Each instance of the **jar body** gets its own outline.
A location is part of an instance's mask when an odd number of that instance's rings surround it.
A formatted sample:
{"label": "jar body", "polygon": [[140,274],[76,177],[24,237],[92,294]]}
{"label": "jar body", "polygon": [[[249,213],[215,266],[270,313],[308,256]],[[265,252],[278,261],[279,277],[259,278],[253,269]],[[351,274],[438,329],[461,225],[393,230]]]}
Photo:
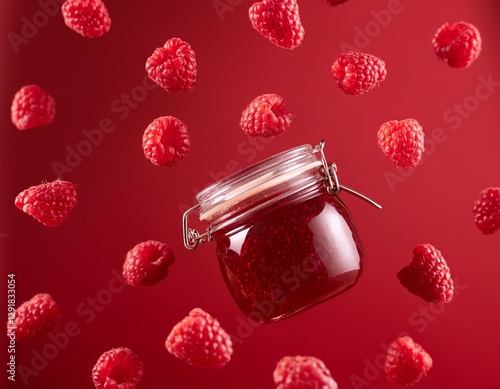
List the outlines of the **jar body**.
{"label": "jar body", "polygon": [[305,198],[289,197],[240,221],[216,233],[213,237],[216,242],[218,260],[222,274],[233,297],[241,310],[251,319],[257,322],[266,323],[283,319],[307,309],[348,289],[357,283],[363,271],[365,255],[363,247],[349,212],[338,196],[328,194],[322,186]]}

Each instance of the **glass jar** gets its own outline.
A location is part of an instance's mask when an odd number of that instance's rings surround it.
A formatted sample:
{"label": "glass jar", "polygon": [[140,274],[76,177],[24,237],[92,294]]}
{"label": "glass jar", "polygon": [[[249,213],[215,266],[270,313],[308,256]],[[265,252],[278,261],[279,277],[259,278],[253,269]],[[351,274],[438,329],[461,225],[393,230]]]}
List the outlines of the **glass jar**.
{"label": "glass jar", "polygon": [[[303,145],[278,154],[215,183],[201,191],[197,196],[198,203],[184,214],[183,221],[184,243],[187,248],[195,248],[200,241],[214,240],[220,268],[224,279],[237,305],[250,319],[262,323],[277,321],[307,309],[347,290],[356,284],[363,272],[365,264],[365,253],[355,225],[347,208],[337,195],[343,189],[379,206],[364,196],[346,187],[339,185],[335,165],[326,163],[323,140],[319,146]],[[202,236],[195,230],[188,228],[188,216],[193,210],[198,210],[200,220],[208,224],[207,230]]]}

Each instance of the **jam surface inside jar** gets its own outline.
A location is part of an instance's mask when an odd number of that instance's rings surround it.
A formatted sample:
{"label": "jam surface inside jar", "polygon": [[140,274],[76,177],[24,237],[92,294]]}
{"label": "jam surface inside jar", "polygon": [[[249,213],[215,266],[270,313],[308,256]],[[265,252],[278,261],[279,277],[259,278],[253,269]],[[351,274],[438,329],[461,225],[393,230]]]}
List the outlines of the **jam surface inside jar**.
{"label": "jam surface inside jar", "polygon": [[348,210],[339,198],[320,190],[317,195],[303,201],[291,201],[286,199],[275,205],[252,216],[245,226],[232,230],[226,229],[214,235],[220,268],[233,297],[242,311],[252,320],[262,323],[272,322],[285,318],[309,308],[346,290],[356,284],[363,270],[364,250]]}

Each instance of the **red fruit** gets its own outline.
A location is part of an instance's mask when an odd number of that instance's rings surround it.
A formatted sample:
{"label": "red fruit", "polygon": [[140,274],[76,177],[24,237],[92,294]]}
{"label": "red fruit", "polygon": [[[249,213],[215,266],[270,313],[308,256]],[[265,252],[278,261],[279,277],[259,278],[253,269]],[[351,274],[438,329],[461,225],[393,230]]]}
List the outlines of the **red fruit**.
{"label": "red fruit", "polygon": [[11,119],[14,125],[20,130],[25,130],[53,123],[55,115],[55,102],[54,98],[38,85],[28,85],[23,87],[15,94],[11,107]]}
{"label": "red fruit", "polygon": [[68,0],[63,4],[61,9],[65,24],[71,29],[86,38],[96,38],[102,36],[110,30],[111,24],[111,20],[105,4],[100,0]]}
{"label": "red fruit", "polygon": [[97,361],[92,370],[92,378],[96,389],[134,389],[142,378],[143,374],[143,364],[139,357],[130,349],[121,347],[112,349],[103,353]]}
{"label": "red fruit", "polygon": [[481,232],[486,235],[491,234],[500,229],[500,187],[490,187],[482,190],[478,199],[474,202],[473,211],[474,222]]}
{"label": "red fruit", "polygon": [[193,90],[197,77],[197,66],[195,57],[195,53],[188,43],[178,38],[171,38],[165,43],[163,47],[157,48],[147,60],[146,65],[146,70],[150,78],[167,91],[180,92]]}
{"label": "red fruit", "polygon": [[279,361],[274,371],[273,376],[275,384],[277,389],[337,389],[338,385],[332,378],[329,370],[321,360],[311,356],[286,356]]}
{"label": "red fruit", "polygon": [[229,336],[221,327],[218,321],[200,308],[195,308],[182,321],[175,325],[166,340],[166,347],[169,352],[178,358],[193,366],[200,368],[219,368],[224,366],[231,358],[233,351],[232,346],[232,342]]}
{"label": "red fruit", "polygon": [[143,135],[142,141],[142,145],[145,157],[151,161],[154,165],[161,166],[173,166],[181,162],[189,153],[191,145],[187,127],[183,122],[176,118],[171,116],[164,116],[156,119],[148,125]]}
{"label": "red fruit", "polygon": [[453,68],[466,68],[476,61],[481,52],[482,41],[478,29],[470,23],[462,22],[456,22],[454,23],[445,23],[439,28],[434,36],[432,41],[435,53],[439,58]]}
{"label": "red fruit", "polygon": [[44,336],[56,330],[60,322],[61,318],[60,308],[50,295],[46,293],[41,293],[36,295],[29,300],[20,305],[15,311],[15,318],[9,317],[7,324],[7,334],[14,332],[17,341],[22,341],[35,339]]}
{"label": "red fruit", "polygon": [[420,244],[414,248],[412,262],[397,273],[397,276],[403,286],[412,293],[419,296],[428,302],[441,303],[445,303],[450,302],[453,297],[454,290],[454,286],[450,270],[440,251],[430,244]]}
{"label": "red fruit", "polygon": [[275,94],[264,94],[254,99],[243,112],[240,121],[240,126],[247,135],[269,137],[279,135],[290,128],[291,120],[291,111],[283,102],[283,98]]}
{"label": "red fruit", "polygon": [[348,1],[346,0],[323,0],[324,2],[325,3],[331,6],[336,6],[344,3]]}
{"label": "red fruit", "polygon": [[359,95],[367,92],[378,86],[380,82],[384,81],[387,73],[384,61],[377,57],[369,54],[357,52],[349,52],[338,55],[332,66],[332,70],[334,78],[338,83],[339,87],[348,95]]}
{"label": "red fruit", "polygon": [[378,144],[384,155],[395,163],[397,167],[413,167],[417,166],[422,156],[424,149],[424,133],[422,128],[418,122],[414,119],[405,119],[400,121],[395,120],[384,123],[379,129],[377,134]]}
{"label": "red fruit", "polygon": [[409,336],[399,338],[391,344],[388,349],[385,364],[385,372],[389,381],[397,384],[406,385],[410,385],[416,383],[423,377],[427,375],[427,373],[432,366],[432,359],[428,353],[418,344],[413,341]]}
{"label": "red fruit", "polygon": [[257,31],[278,47],[289,49],[293,49],[297,47],[301,44],[304,37],[305,31],[301,23],[297,0],[265,0],[254,3],[249,9],[249,17],[253,27]]}
{"label": "red fruit", "polygon": [[152,240],[140,243],[135,246],[127,253],[123,268],[123,275],[127,283],[133,286],[140,286],[138,285],[148,286],[153,285],[164,279],[167,275],[169,266],[173,263],[175,258],[173,253],[167,244]]}
{"label": "red fruit", "polygon": [[15,204],[20,210],[33,217],[41,223],[47,226],[57,226],[64,222],[77,203],[77,194],[75,186],[70,182],[60,180],[56,180],[52,182],[30,187],[18,194],[15,200]]}

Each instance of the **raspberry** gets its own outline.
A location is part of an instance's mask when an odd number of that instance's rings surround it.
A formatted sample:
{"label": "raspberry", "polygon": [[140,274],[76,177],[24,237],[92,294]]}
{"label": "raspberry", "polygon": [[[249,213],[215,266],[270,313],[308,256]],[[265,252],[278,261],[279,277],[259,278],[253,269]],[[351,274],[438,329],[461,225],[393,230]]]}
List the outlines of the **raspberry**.
{"label": "raspberry", "polygon": [[15,318],[12,323],[10,318],[7,324],[8,334],[10,330],[15,333],[16,340],[21,341],[35,339],[46,335],[56,330],[60,322],[61,318],[60,308],[50,295],[46,293],[41,293],[36,295],[29,300],[20,305],[15,312]]}
{"label": "raspberry", "polygon": [[269,137],[279,135],[290,128],[291,120],[291,111],[283,102],[283,98],[275,94],[264,94],[254,99],[241,114],[240,126],[247,135]]}
{"label": "raspberry", "polygon": [[395,341],[391,343],[387,351],[384,370],[389,381],[397,384],[406,385],[410,385],[419,381],[422,377],[426,376],[428,371],[432,366],[432,359],[428,353],[418,344],[413,341],[409,336],[399,338]]}
{"label": "raspberry", "polygon": [[53,123],[55,115],[55,99],[39,86],[35,85],[28,85],[22,87],[14,96],[11,107],[11,119],[14,125],[20,130],[25,130]]}
{"label": "raspberry", "polygon": [[89,38],[95,38],[100,37],[109,31],[111,26],[111,20],[105,4],[100,0],[67,0],[62,6],[62,13],[65,23],[68,27],[84,37]]}
{"label": "raspberry", "polygon": [[445,23],[438,29],[432,40],[434,50],[437,56],[451,67],[456,68],[466,68],[476,61],[481,52],[482,41],[478,29],[470,23],[462,22],[456,22],[454,23]]}
{"label": "raspberry", "polygon": [[405,119],[400,121],[395,120],[384,123],[379,129],[377,134],[378,144],[384,155],[395,163],[397,167],[413,167],[417,166],[421,159],[424,149],[424,133],[422,128],[418,122],[414,119]]}
{"label": "raspberry", "polygon": [[188,43],[178,38],[171,38],[161,47],[156,49],[146,62],[146,70],[150,78],[167,91],[180,92],[193,90],[197,77],[197,66],[195,57],[195,53]]}
{"label": "raspberry", "polygon": [[359,95],[367,92],[378,86],[380,82],[384,81],[387,73],[384,61],[375,56],[369,54],[357,52],[347,52],[339,55],[334,62],[332,66],[332,70],[334,78],[338,83],[339,87],[348,95]]}
{"label": "raspberry", "polygon": [[323,0],[324,2],[325,3],[331,6],[336,6],[344,3],[348,1],[346,0]]}
{"label": "raspberry", "polygon": [[229,336],[220,325],[218,321],[200,308],[195,308],[182,321],[175,325],[166,340],[166,347],[169,352],[178,358],[193,366],[200,368],[219,368],[224,366],[230,359],[233,352],[232,346],[232,342]]}
{"label": "raspberry", "polygon": [[97,389],[134,389],[142,378],[143,374],[143,364],[139,357],[130,349],[121,347],[112,349],[103,353],[97,361],[92,370],[92,377],[94,384]]}
{"label": "raspberry", "polygon": [[473,207],[473,215],[475,224],[484,235],[491,234],[500,229],[500,187],[490,187],[482,190]]}
{"label": "raspberry", "polygon": [[152,240],[140,243],[135,246],[127,253],[123,268],[123,275],[127,283],[133,286],[140,286],[138,285],[148,286],[153,285],[164,279],[167,275],[169,266],[174,262],[174,254],[167,244]]}
{"label": "raspberry", "polygon": [[299,9],[297,0],[264,0],[254,3],[249,9],[249,17],[253,27],[257,31],[272,43],[279,47],[287,49],[293,49],[299,46],[302,42],[305,32],[300,20]]}
{"label": "raspberry", "polygon": [[151,161],[154,165],[161,166],[174,166],[181,162],[189,153],[191,145],[187,127],[183,122],[176,118],[171,116],[164,116],[156,119],[148,125],[143,135],[142,141],[142,145],[145,157]]}
{"label": "raspberry", "polygon": [[47,226],[58,226],[67,218],[77,203],[77,194],[75,186],[70,182],[60,180],[56,180],[52,182],[30,187],[19,194],[15,199],[15,204],[20,210],[33,217],[41,223]]}
{"label": "raspberry", "polygon": [[403,286],[412,293],[419,296],[428,302],[441,303],[445,303],[450,302],[453,297],[454,290],[454,286],[449,267],[448,266],[440,251],[430,244],[420,244],[414,248],[412,262],[397,273],[397,276]]}
{"label": "raspberry", "polygon": [[311,356],[286,356],[279,361],[274,371],[273,376],[275,384],[277,389],[337,389],[338,385],[332,378],[329,370],[321,360]]}

